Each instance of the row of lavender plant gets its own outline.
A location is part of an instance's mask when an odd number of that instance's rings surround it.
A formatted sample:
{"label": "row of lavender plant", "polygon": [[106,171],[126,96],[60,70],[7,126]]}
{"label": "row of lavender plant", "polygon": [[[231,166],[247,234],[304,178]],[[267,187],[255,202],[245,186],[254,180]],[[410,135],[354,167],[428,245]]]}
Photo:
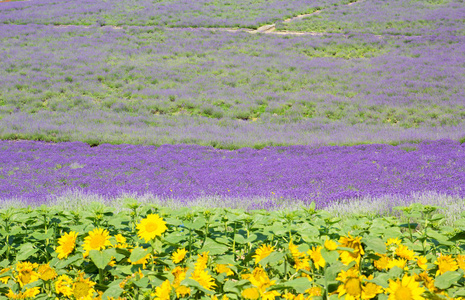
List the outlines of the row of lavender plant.
{"label": "row of lavender plant", "polygon": [[255,28],[260,25],[280,20],[300,14],[310,12],[331,6],[353,2],[349,0],[257,0],[213,1],[203,0],[193,1],[185,0],[181,1],[167,0],[158,1],[140,0],[119,0],[108,2],[104,1],[74,0],[59,1],[51,0],[35,0],[28,2],[5,3],[0,6],[0,23],[9,24],[28,24],[32,23],[41,24],[72,24],[89,25],[93,24],[126,25],[184,26],[220,27],[227,26],[250,27]]}
{"label": "row of lavender plant", "polygon": [[377,34],[410,35],[465,36],[465,6],[462,0],[416,0],[412,1],[396,0],[390,1],[374,0],[372,1],[361,1],[350,6],[340,6],[327,8],[319,14],[289,23],[278,23],[277,28],[281,30],[302,31],[325,32],[366,33]]}
{"label": "row of lavender plant", "polygon": [[[288,132],[287,125],[302,123],[314,129],[301,128],[293,135],[281,135],[274,142],[287,144],[307,140],[308,133],[326,127],[347,127],[345,131],[361,131],[353,126],[360,123],[369,127],[365,135],[375,131],[397,132],[400,128],[417,127],[427,133],[431,130],[447,132],[439,137],[460,138],[458,130],[465,117],[464,66],[465,40],[461,37],[396,39],[392,38],[380,39],[372,36],[294,37],[251,35],[245,33],[227,34],[187,30],[165,31],[154,28],[129,28],[122,30],[107,28],[63,28],[39,25],[0,25],[0,55],[4,58],[0,62],[0,75],[2,82],[0,89],[0,133],[3,138],[18,134],[31,138],[33,134],[45,135],[49,140],[54,137],[82,139],[96,129],[84,130],[92,117],[77,119],[72,116],[71,132],[64,134],[58,126],[64,121],[54,121],[50,124],[39,124],[41,119],[57,120],[66,118],[67,114],[99,115],[104,110],[110,117],[97,117],[91,123],[105,131],[105,126],[117,127],[102,134],[98,139],[112,143],[119,134],[119,142],[136,142],[126,134],[135,131],[135,135],[148,137],[146,133],[162,127],[167,136],[175,136],[177,128],[165,124],[178,120],[185,135],[169,140],[175,142],[203,139],[198,133],[196,138],[183,127],[184,119],[207,126],[219,127],[216,137],[219,142],[230,128],[244,126],[231,120],[246,120],[246,127],[260,126],[263,135],[274,136],[277,132]],[[141,129],[129,127],[131,116],[142,119]],[[247,138],[247,132],[238,132],[229,137],[236,142]],[[50,133],[37,128],[51,126]],[[446,126],[440,129],[431,129],[431,126]],[[434,133],[425,138],[439,138]],[[199,116],[198,121],[190,116]]]}
{"label": "row of lavender plant", "polygon": [[0,141],[0,199],[6,200],[16,198],[35,203],[42,203],[51,195],[58,195],[74,190],[96,194],[111,198],[125,193],[150,194],[160,198],[178,199],[181,203],[204,196],[217,196],[223,199],[234,198],[251,199],[255,197],[269,197],[271,206],[277,200],[287,201],[297,199],[304,202],[315,201],[320,208],[334,202],[357,197],[380,197],[388,195],[410,195],[416,192],[433,192],[465,198],[465,145],[451,140],[441,140],[434,142],[425,142],[414,145],[405,144],[401,146],[377,145],[363,145],[351,147],[337,146],[312,147],[308,146],[273,147],[260,150],[245,148],[233,151],[215,149],[210,147],[181,145],[149,146],[121,145],[103,145],[92,147],[80,142],[54,144],[29,141]]}

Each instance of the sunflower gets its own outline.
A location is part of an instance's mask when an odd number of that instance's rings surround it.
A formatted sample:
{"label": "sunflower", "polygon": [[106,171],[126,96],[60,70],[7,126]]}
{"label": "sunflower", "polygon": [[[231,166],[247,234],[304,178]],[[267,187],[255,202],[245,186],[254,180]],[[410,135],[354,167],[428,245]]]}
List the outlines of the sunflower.
{"label": "sunflower", "polygon": [[137,224],[138,234],[139,237],[147,242],[154,239],[158,236],[160,236],[167,230],[166,223],[162,218],[160,218],[158,214],[149,214],[146,218],[141,220],[140,224]]}
{"label": "sunflower", "polygon": [[417,263],[418,267],[419,267],[423,270],[427,270],[427,258],[423,256],[418,256],[417,259]]}
{"label": "sunflower", "polygon": [[253,258],[255,258],[255,264],[257,264],[263,259],[270,255],[275,249],[275,247],[270,245],[263,244],[262,246],[257,249]]}
{"label": "sunflower", "polygon": [[242,297],[243,297],[246,299],[259,299],[260,297],[260,293],[258,289],[254,287],[250,288],[248,288],[244,289],[241,293]]}
{"label": "sunflower", "polygon": [[80,275],[78,279],[73,283],[72,294],[76,299],[77,300],[91,300],[93,299],[93,295],[95,292],[93,286],[97,284],[89,279],[84,279],[84,273],[80,273]]}
{"label": "sunflower", "polygon": [[97,228],[90,232],[89,231],[89,235],[84,239],[84,243],[83,247],[85,251],[84,256],[85,257],[87,257],[91,249],[92,250],[103,250],[108,246],[112,246],[110,241],[109,238],[110,238],[108,230],[106,230],[101,228]]}
{"label": "sunflower", "polygon": [[189,287],[181,285],[175,289],[177,297],[179,298],[184,297],[187,295],[190,295],[191,291]]}
{"label": "sunflower", "polygon": [[234,273],[230,268],[231,264],[217,264],[215,268],[215,270],[218,274],[225,273],[226,275],[227,276],[234,275]]}
{"label": "sunflower", "polygon": [[173,253],[171,258],[174,263],[176,264],[182,261],[185,257],[187,253],[187,252],[184,247],[183,249],[179,249],[175,252]]}
{"label": "sunflower", "polygon": [[66,233],[61,237],[59,238],[58,242],[59,246],[55,249],[58,254],[58,258],[61,259],[66,258],[71,254],[75,247],[76,243],[76,239],[78,234],[77,232],[71,231],[70,233]]}
{"label": "sunflower", "polygon": [[391,260],[388,256],[384,254],[379,254],[377,253],[375,254],[381,257],[379,259],[374,261],[374,265],[377,269],[381,271],[382,270],[386,270]]}
{"label": "sunflower", "polygon": [[45,264],[43,264],[39,266],[38,271],[40,279],[47,281],[53,279],[57,277],[57,274],[55,270],[49,266],[49,263]]}
{"label": "sunflower", "polygon": [[383,293],[383,288],[374,283],[370,282],[367,282],[362,288],[362,295],[361,299],[371,299],[375,297],[379,294]]}
{"label": "sunflower", "polygon": [[397,245],[397,246],[401,245],[402,241],[398,238],[397,237],[395,238],[389,238],[385,244],[387,245],[385,246],[393,245]]}
{"label": "sunflower", "polygon": [[387,265],[387,269],[392,269],[394,267],[399,267],[401,269],[406,270],[409,268],[405,265],[407,265],[407,261],[406,260],[401,258],[402,259],[390,259]]}
{"label": "sunflower", "polygon": [[156,287],[155,292],[150,295],[156,298],[153,299],[158,300],[169,300],[172,288],[170,283],[169,280],[165,280],[159,287]]}
{"label": "sunflower", "polygon": [[419,274],[415,274],[415,280],[418,281],[422,281],[424,286],[431,292],[433,293],[437,292],[437,289],[434,284],[434,279],[430,277],[426,271],[423,271],[423,272]]}
{"label": "sunflower", "polygon": [[7,272],[12,268],[8,267],[3,269],[0,272],[0,282],[4,283],[2,284],[7,284],[9,279],[10,279],[10,276],[6,275],[8,276],[2,275],[3,274]]}
{"label": "sunflower", "polygon": [[454,271],[458,269],[458,265],[454,258],[453,259],[451,255],[440,255],[434,264],[438,265],[438,269],[436,275],[437,277],[440,273],[441,275],[448,271]]}
{"label": "sunflower", "polygon": [[360,275],[358,270],[352,268],[346,271],[342,270],[338,275],[336,279],[337,280],[342,282],[342,285],[339,285],[337,291],[339,297],[346,294],[345,299],[348,300],[360,299],[362,295],[362,278]]}
{"label": "sunflower", "polygon": [[118,234],[114,236],[117,243],[114,247],[117,248],[127,248],[128,246],[127,242],[126,244],[126,239],[122,234]]}
{"label": "sunflower", "polygon": [[198,255],[197,262],[196,260],[195,266],[195,270],[202,270],[206,268],[208,263],[209,255],[208,257],[209,251],[206,252],[201,253],[203,254]]}
{"label": "sunflower", "polygon": [[326,263],[325,259],[322,257],[321,252],[321,251],[323,248],[322,246],[318,246],[315,248],[316,247],[311,247],[313,248],[307,251],[307,252],[313,261],[315,266],[319,271],[320,267],[323,268],[325,267]]}
{"label": "sunflower", "polygon": [[327,250],[332,251],[337,249],[338,245],[335,241],[331,240],[327,240],[324,242],[324,246]]}
{"label": "sunflower", "polygon": [[386,293],[389,294],[388,300],[424,300],[425,298],[421,296],[425,290],[424,288],[419,286],[419,283],[414,280],[416,279],[405,274],[402,279],[398,279],[395,281],[389,279],[389,288],[386,289]]}
{"label": "sunflower", "polygon": [[465,255],[457,255],[456,259],[457,261],[458,267],[463,270],[465,271]]}
{"label": "sunflower", "polygon": [[343,264],[347,265],[354,261],[358,264],[360,263],[361,257],[361,256],[365,254],[362,246],[361,241],[362,237],[358,237],[354,238],[349,234],[348,237],[341,237],[339,240],[340,245],[341,243],[341,247],[352,248],[353,250],[352,252],[346,251],[338,251],[340,254],[340,259]]}
{"label": "sunflower", "polygon": [[322,296],[323,294],[321,287],[312,287],[304,291],[311,297],[318,296]]}
{"label": "sunflower", "polygon": [[214,287],[216,286],[215,281],[215,279],[205,270],[195,270],[190,278],[196,281],[203,287],[208,290],[210,290]]}
{"label": "sunflower", "polygon": [[72,288],[73,282],[71,278],[69,276],[65,275],[60,275],[55,282],[55,289],[57,294],[63,294],[64,296],[69,297],[71,296],[73,292]]}
{"label": "sunflower", "polygon": [[[215,295],[214,294],[211,298],[211,300],[219,300],[219,298]],[[220,299],[223,300],[228,300],[229,299],[226,295],[222,295],[224,296]]]}
{"label": "sunflower", "polygon": [[415,253],[414,251],[409,249],[407,246],[403,245],[399,245],[395,251],[396,255],[407,260],[413,260],[415,255]]}
{"label": "sunflower", "polygon": [[26,290],[23,294],[23,298],[20,299],[22,299],[33,298],[40,293],[40,287],[35,287],[27,289]]}
{"label": "sunflower", "polygon": [[16,277],[21,287],[29,283],[31,283],[39,279],[39,275],[34,269],[38,267],[38,263],[22,262],[18,262],[16,266],[16,269],[17,273]]}

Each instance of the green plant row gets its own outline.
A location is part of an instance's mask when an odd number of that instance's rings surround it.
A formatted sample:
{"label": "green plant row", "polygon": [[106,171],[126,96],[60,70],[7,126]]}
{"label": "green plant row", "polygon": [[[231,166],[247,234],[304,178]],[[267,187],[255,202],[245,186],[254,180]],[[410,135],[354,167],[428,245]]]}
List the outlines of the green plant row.
{"label": "green plant row", "polygon": [[437,207],[415,204],[397,209],[403,212],[406,222],[394,217],[369,218],[359,215],[343,222],[324,211],[317,211],[314,207],[294,212],[247,211],[228,209],[172,209],[133,202],[121,211],[96,203],[84,211],[67,211],[56,207],[12,208],[0,210],[0,299],[211,299],[415,299],[462,299],[465,295],[465,215],[453,227],[443,226],[444,216],[436,213]]}

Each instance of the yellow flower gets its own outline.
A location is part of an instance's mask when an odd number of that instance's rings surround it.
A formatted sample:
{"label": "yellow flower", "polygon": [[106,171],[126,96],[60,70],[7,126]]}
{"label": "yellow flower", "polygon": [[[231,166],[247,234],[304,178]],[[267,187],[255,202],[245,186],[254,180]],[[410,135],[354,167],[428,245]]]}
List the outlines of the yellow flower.
{"label": "yellow flower", "polygon": [[301,270],[301,269],[310,271],[309,259],[307,255],[306,254],[299,251],[296,245],[295,246],[291,240],[289,244],[289,249],[294,260],[295,266],[296,271]]}
{"label": "yellow flower", "polygon": [[160,218],[158,214],[149,214],[146,218],[141,220],[141,223],[137,224],[138,234],[139,237],[147,242],[154,239],[158,236],[160,236],[167,230],[166,223],[162,218]]}
{"label": "yellow flower", "polygon": [[248,288],[243,290],[241,293],[242,297],[243,297],[246,299],[259,299],[260,297],[260,293],[258,289],[254,287],[250,288]]}
{"label": "yellow flower", "polygon": [[338,245],[335,241],[331,240],[327,240],[324,242],[324,246],[327,250],[332,251],[337,249]]}
{"label": "yellow flower", "polygon": [[155,292],[150,295],[156,297],[153,299],[165,300],[169,300],[170,298],[171,291],[172,289],[169,280],[165,280],[159,287],[156,287]]}
{"label": "yellow flower", "polygon": [[424,300],[424,297],[421,296],[425,290],[424,288],[420,287],[418,282],[416,282],[414,278],[407,275],[404,275],[402,279],[398,279],[395,281],[389,279],[389,288],[386,289],[386,294],[390,294],[388,300]]}
{"label": "yellow flower", "polygon": [[456,260],[459,268],[465,271],[465,255],[457,255]]}
{"label": "yellow flower", "polygon": [[371,299],[377,296],[378,294],[383,293],[383,288],[379,286],[374,283],[370,282],[367,282],[362,288],[362,295],[361,299]]}
{"label": "yellow flower", "polygon": [[407,260],[413,260],[415,255],[415,252],[412,250],[408,249],[408,247],[404,245],[399,245],[397,249],[395,251],[396,255]]}
{"label": "yellow flower", "polygon": [[181,285],[182,286],[177,287],[176,290],[176,294],[178,298],[185,297],[186,295],[190,295],[191,292],[189,287]]}
{"label": "yellow flower", "polygon": [[205,270],[197,270],[197,269],[192,273],[192,277],[189,277],[192,279],[196,281],[203,287],[208,290],[210,290],[214,287],[216,286],[214,278]]}
{"label": "yellow flower", "polygon": [[32,298],[36,298],[34,297],[40,293],[40,287],[34,287],[32,288],[26,289],[26,290],[23,294],[23,299]]}
{"label": "yellow flower", "polygon": [[227,276],[234,275],[234,272],[229,268],[230,264],[226,265],[227,264],[217,264],[215,268],[215,270],[218,274],[225,273],[226,275]]}
{"label": "yellow flower", "polygon": [[38,263],[22,262],[18,262],[16,266],[16,269],[17,273],[16,277],[21,287],[29,283],[31,283],[38,280],[39,279],[39,275],[34,269],[38,267]]}
{"label": "yellow flower", "polygon": [[22,299],[33,298],[40,293],[40,287],[33,287],[25,290],[27,291],[15,293],[10,289],[9,288],[9,292],[5,295],[10,299]]}
{"label": "yellow flower", "polygon": [[340,237],[339,242],[341,247],[352,248],[354,252],[344,251],[339,251],[340,255],[341,262],[346,265],[347,265],[353,261],[354,261],[358,264],[360,263],[361,257],[361,256],[365,254],[361,242],[362,237],[352,237],[349,233],[348,237]]}
{"label": "yellow flower", "polygon": [[73,282],[71,278],[66,275],[60,275],[55,282],[55,289],[58,294],[62,294],[67,297],[69,297],[71,296],[73,292],[72,288]]}
{"label": "yellow flower", "polygon": [[255,252],[255,255],[251,257],[255,258],[255,264],[257,264],[263,259],[270,255],[275,249],[275,247],[270,245],[263,244],[262,246],[258,248]]}
{"label": "yellow flower", "polygon": [[101,228],[97,228],[90,232],[89,231],[89,235],[84,239],[84,243],[83,247],[85,251],[84,256],[85,257],[87,257],[90,251],[93,250],[103,250],[108,246],[112,246],[111,244],[108,230],[106,230]]}
{"label": "yellow flower", "polygon": [[408,268],[407,266],[406,268],[407,261],[404,259],[390,259],[387,265],[387,269],[391,269],[396,266],[404,270],[407,270]]}
{"label": "yellow flower", "polygon": [[117,248],[127,248],[128,246],[127,242],[126,244],[126,239],[122,234],[118,234],[114,236],[117,243],[114,247]]}
{"label": "yellow flower", "polygon": [[281,294],[276,291],[266,291],[267,288],[275,284],[276,280],[270,280],[267,274],[263,268],[259,267],[255,268],[252,274],[243,274],[243,278],[249,280],[251,284],[255,286],[258,290],[262,299],[275,299],[276,296],[281,296],[279,295]]}
{"label": "yellow flower", "polygon": [[66,233],[61,237],[59,238],[58,242],[59,246],[55,249],[58,254],[58,258],[60,259],[67,258],[73,251],[75,247],[78,233],[73,231],[69,232],[71,233]]}
{"label": "yellow flower", "polygon": [[398,238],[397,237],[395,238],[389,238],[385,244],[387,245],[385,246],[393,245],[397,245],[397,246],[401,245],[402,241]]}
{"label": "yellow flower", "polygon": [[[219,300],[219,298],[215,295],[214,295],[210,298],[213,300]],[[226,295],[222,295],[224,296],[220,299],[224,300],[228,300],[229,299]]]}
{"label": "yellow flower", "polygon": [[441,275],[448,271],[454,271],[458,269],[458,265],[457,263],[451,255],[440,255],[434,264],[438,265],[438,269],[436,275],[437,277],[440,273]]}
{"label": "yellow flower", "polygon": [[39,266],[38,271],[40,279],[47,281],[53,279],[57,277],[57,274],[55,270],[49,266],[48,262],[47,264],[43,264]]}
{"label": "yellow flower", "polygon": [[203,254],[198,255],[197,261],[196,261],[195,265],[195,269],[198,270],[202,270],[206,268],[207,267],[209,256],[208,258],[209,251],[205,252],[201,253]]}
{"label": "yellow flower", "polygon": [[322,246],[318,246],[315,248],[316,247],[311,247],[313,248],[307,251],[307,252],[312,260],[313,260],[315,267],[319,270],[320,267],[323,268],[325,267],[326,262],[324,258],[323,258],[321,254]]}
{"label": "yellow flower", "polygon": [[417,259],[417,264],[421,269],[426,270],[427,270],[427,261],[426,257],[422,256],[418,256]]}
{"label": "yellow flower", "polygon": [[381,257],[378,260],[374,261],[374,266],[379,270],[383,270],[387,269],[388,265],[389,265],[390,259],[387,255],[383,254],[379,254],[377,253],[375,254]]}
{"label": "yellow flower", "polygon": [[5,268],[0,271],[0,282],[4,283],[2,284],[7,284],[9,279],[10,279],[10,276],[3,276],[1,275],[7,272],[12,268],[9,267],[7,268]]}
{"label": "yellow flower", "polygon": [[87,278],[88,279],[84,279],[84,273],[80,273],[80,274],[79,278],[74,281],[73,286],[72,294],[76,299],[77,300],[91,300],[93,299],[93,295],[95,291],[93,287],[96,283],[91,281]]}
{"label": "yellow flower", "polygon": [[182,261],[185,257],[187,253],[187,251],[183,248],[184,249],[179,249],[175,252],[173,253],[171,258],[174,263],[176,264]]}
{"label": "yellow flower", "polygon": [[345,299],[350,300],[356,299],[360,299],[362,295],[362,286],[361,277],[358,270],[352,268],[346,271],[342,270],[338,275],[336,279],[337,280],[342,282],[342,285],[339,285],[337,291],[339,297],[346,294]]}
{"label": "yellow flower", "polygon": [[426,271],[421,272],[423,273],[417,274],[415,276],[415,280],[418,281],[422,281],[424,286],[430,291],[433,293],[434,293],[438,290],[437,289],[434,284],[434,279],[430,277]]}
{"label": "yellow flower", "polygon": [[312,297],[317,296],[322,296],[323,294],[321,287],[312,287],[304,291],[308,294],[308,296]]}

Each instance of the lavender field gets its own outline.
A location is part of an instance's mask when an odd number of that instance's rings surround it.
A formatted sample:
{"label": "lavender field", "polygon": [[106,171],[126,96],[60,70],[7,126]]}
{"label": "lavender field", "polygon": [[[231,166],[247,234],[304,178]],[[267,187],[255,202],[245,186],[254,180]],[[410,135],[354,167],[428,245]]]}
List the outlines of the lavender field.
{"label": "lavender field", "polygon": [[[221,202],[245,202],[247,208],[274,208],[283,203],[317,203],[318,208],[355,199],[412,199],[412,195],[435,194],[445,197],[464,198],[465,88],[465,4],[461,1],[339,1],[333,0],[275,1],[81,1],[32,0],[0,3],[0,139],[0,199],[7,202],[42,203],[71,193],[109,199],[130,195],[174,201],[187,205],[205,197],[212,197]],[[271,26],[269,31],[254,30],[263,25]],[[253,199],[261,199],[259,204],[253,204]]]}

